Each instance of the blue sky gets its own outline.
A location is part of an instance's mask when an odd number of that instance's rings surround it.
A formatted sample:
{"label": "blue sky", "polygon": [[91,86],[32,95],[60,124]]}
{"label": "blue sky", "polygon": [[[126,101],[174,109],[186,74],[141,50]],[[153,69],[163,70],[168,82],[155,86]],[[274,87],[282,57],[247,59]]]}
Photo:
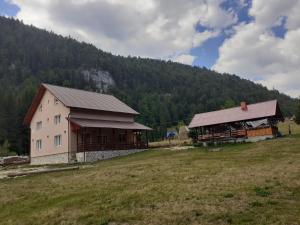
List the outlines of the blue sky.
{"label": "blue sky", "polygon": [[17,5],[11,4],[4,0],[0,0],[0,14],[2,15],[11,16],[15,16],[19,10],[19,7]]}
{"label": "blue sky", "polygon": [[298,42],[300,35],[300,0],[272,0],[268,1],[254,0],[140,0],[109,0],[79,1],[75,3],[71,0],[57,1],[46,0],[42,1],[36,0],[27,1],[15,0],[0,0],[0,14],[18,18],[29,24],[55,32],[66,36],[70,35],[79,40],[91,43],[103,50],[122,55],[130,55],[171,60],[187,64],[210,68],[219,72],[233,73],[262,84],[271,89],[275,88],[294,97],[300,96],[300,51]]}

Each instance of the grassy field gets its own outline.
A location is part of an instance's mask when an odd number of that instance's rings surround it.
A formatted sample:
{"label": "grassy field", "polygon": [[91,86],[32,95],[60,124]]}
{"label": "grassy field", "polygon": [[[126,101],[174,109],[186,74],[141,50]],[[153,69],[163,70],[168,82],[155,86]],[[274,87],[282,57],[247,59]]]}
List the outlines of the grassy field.
{"label": "grassy field", "polygon": [[102,225],[109,224],[113,225],[118,224],[228,224],[300,224],[300,134],[290,137],[250,144],[226,145],[218,152],[201,149],[175,151],[167,150],[152,150],[134,155],[83,166],[77,171],[62,172],[10,179],[0,180],[0,224],[95,224]]}
{"label": "grassy field", "polygon": [[283,123],[279,123],[278,128],[281,133],[285,135],[289,134],[288,133],[289,127],[290,126],[292,134],[300,134],[300,125],[297,125],[295,122],[291,121],[286,121]]}

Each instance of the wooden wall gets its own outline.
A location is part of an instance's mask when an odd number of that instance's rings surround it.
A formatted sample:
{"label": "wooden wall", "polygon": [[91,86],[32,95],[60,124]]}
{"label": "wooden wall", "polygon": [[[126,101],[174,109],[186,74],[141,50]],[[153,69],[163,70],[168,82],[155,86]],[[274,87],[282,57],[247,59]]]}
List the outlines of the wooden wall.
{"label": "wooden wall", "polygon": [[273,135],[276,133],[275,129],[271,127],[266,127],[268,128],[259,128],[251,130],[247,130],[247,136],[250,137],[264,136]]}

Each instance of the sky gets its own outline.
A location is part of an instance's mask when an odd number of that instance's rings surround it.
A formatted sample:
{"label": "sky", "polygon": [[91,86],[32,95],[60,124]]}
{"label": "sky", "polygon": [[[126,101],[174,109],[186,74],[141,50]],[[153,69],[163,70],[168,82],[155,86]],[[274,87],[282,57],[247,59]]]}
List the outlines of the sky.
{"label": "sky", "polygon": [[206,67],[219,72],[234,74],[261,84],[271,89],[276,89],[293,97],[300,97],[300,0],[149,0],[29,0],[0,0],[0,15],[21,19],[26,24],[30,24],[66,36],[70,35],[80,41],[91,43],[103,50],[115,54],[127,56],[138,56],[168,60],[201,67]]}

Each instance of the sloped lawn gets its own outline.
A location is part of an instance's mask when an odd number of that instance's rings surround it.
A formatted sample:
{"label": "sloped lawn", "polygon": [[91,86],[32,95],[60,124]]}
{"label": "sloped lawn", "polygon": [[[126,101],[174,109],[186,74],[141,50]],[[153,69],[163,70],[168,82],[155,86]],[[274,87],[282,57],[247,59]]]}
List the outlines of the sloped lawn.
{"label": "sloped lawn", "polygon": [[220,224],[300,224],[300,135],[296,136],[250,144],[227,145],[217,152],[199,149],[175,151],[167,150],[153,150],[126,157],[95,163],[76,171],[60,172],[13,179],[0,180],[0,224],[96,224],[100,225],[109,224]]}

